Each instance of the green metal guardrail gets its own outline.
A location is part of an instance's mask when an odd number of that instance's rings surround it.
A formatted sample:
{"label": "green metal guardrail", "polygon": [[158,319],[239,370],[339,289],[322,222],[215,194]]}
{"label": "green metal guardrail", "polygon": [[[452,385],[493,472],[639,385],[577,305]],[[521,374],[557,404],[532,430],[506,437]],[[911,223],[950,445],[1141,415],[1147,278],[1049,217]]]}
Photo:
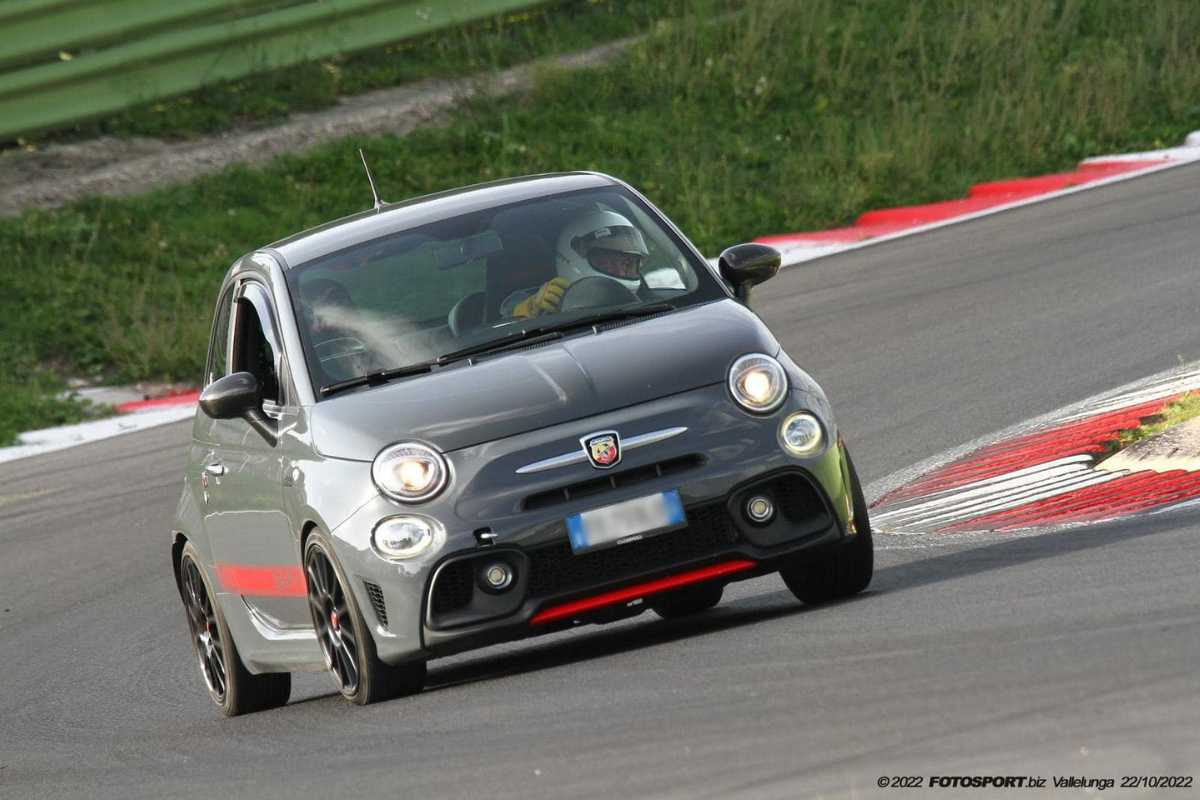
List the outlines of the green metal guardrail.
{"label": "green metal guardrail", "polygon": [[[128,106],[185,92],[220,80],[240,78],[256,72],[384,44],[538,4],[546,0],[428,0],[421,2],[386,0],[42,0],[8,0],[0,5],[0,141],[116,111]],[[67,60],[60,55],[81,51]]]}

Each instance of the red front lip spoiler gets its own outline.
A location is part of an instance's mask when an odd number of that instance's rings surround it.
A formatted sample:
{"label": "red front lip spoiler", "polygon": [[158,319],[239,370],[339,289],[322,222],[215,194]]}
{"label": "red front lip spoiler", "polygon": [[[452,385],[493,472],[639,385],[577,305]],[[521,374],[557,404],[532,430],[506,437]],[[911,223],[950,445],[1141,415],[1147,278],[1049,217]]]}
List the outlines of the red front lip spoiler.
{"label": "red front lip spoiler", "polygon": [[600,594],[595,596],[550,607],[538,612],[531,620],[532,626],[575,617],[586,612],[652,595],[726,575],[753,569],[758,563],[748,560],[733,560]]}

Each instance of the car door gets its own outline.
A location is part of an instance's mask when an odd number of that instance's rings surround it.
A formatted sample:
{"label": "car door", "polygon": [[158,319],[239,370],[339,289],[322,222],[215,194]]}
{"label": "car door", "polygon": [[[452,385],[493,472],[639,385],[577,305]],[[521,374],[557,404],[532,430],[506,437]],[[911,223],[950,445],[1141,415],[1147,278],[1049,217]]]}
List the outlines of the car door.
{"label": "car door", "polygon": [[[217,455],[213,430],[216,421],[200,411],[194,419],[191,450],[185,477],[186,484],[190,489],[194,506],[200,510],[204,532],[207,541],[208,518],[219,495],[219,490],[224,470]],[[217,304],[202,388],[229,374],[229,360],[232,335],[232,315],[235,287],[230,285],[222,294]]]}
{"label": "car door", "polygon": [[270,295],[263,284],[253,279],[243,281],[234,292],[231,307],[227,373],[249,372],[259,379],[264,404],[253,419],[209,420],[202,446],[202,482],[207,482],[204,520],[222,590],[241,595],[261,623],[279,629],[312,625],[305,597],[305,584],[298,556],[298,538],[283,508],[283,479],[286,460],[277,440],[282,429],[295,419],[295,406]]}

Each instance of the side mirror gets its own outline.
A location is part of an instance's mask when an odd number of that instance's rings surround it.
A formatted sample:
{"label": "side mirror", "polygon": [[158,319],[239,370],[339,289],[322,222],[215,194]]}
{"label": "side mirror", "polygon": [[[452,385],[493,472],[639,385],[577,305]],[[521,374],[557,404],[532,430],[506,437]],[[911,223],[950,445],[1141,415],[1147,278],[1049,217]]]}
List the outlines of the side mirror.
{"label": "side mirror", "polygon": [[719,270],[722,278],[734,286],[736,296],[743,302],[748,302],[751,287],[774,277],[780,268],[782,257],[779,251],[769,246],[755,243],[748,243],[732,246],[721,253],[719,260]]}
{"label": "side mirror", "polygon": [[199,398],[199,407],[210,417],[216,419],[231,419],[243,417],[260,408],[262,404],[261,388],[256,377],[248,372],[238,372],[223,377],[215,381],[203,390]]}

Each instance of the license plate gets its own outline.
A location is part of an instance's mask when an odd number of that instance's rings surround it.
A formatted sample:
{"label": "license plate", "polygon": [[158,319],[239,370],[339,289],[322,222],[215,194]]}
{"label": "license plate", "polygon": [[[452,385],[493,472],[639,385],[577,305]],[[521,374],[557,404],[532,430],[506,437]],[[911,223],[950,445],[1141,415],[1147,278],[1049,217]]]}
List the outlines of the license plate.
{"label": "license plate", "polygon": [[686,518],[678,491],[673,490],[649,496],[630,500],[573,515],[567,518],[567,527],[573,552],[578,553],[606,546],[625,544],[686,524]]}

